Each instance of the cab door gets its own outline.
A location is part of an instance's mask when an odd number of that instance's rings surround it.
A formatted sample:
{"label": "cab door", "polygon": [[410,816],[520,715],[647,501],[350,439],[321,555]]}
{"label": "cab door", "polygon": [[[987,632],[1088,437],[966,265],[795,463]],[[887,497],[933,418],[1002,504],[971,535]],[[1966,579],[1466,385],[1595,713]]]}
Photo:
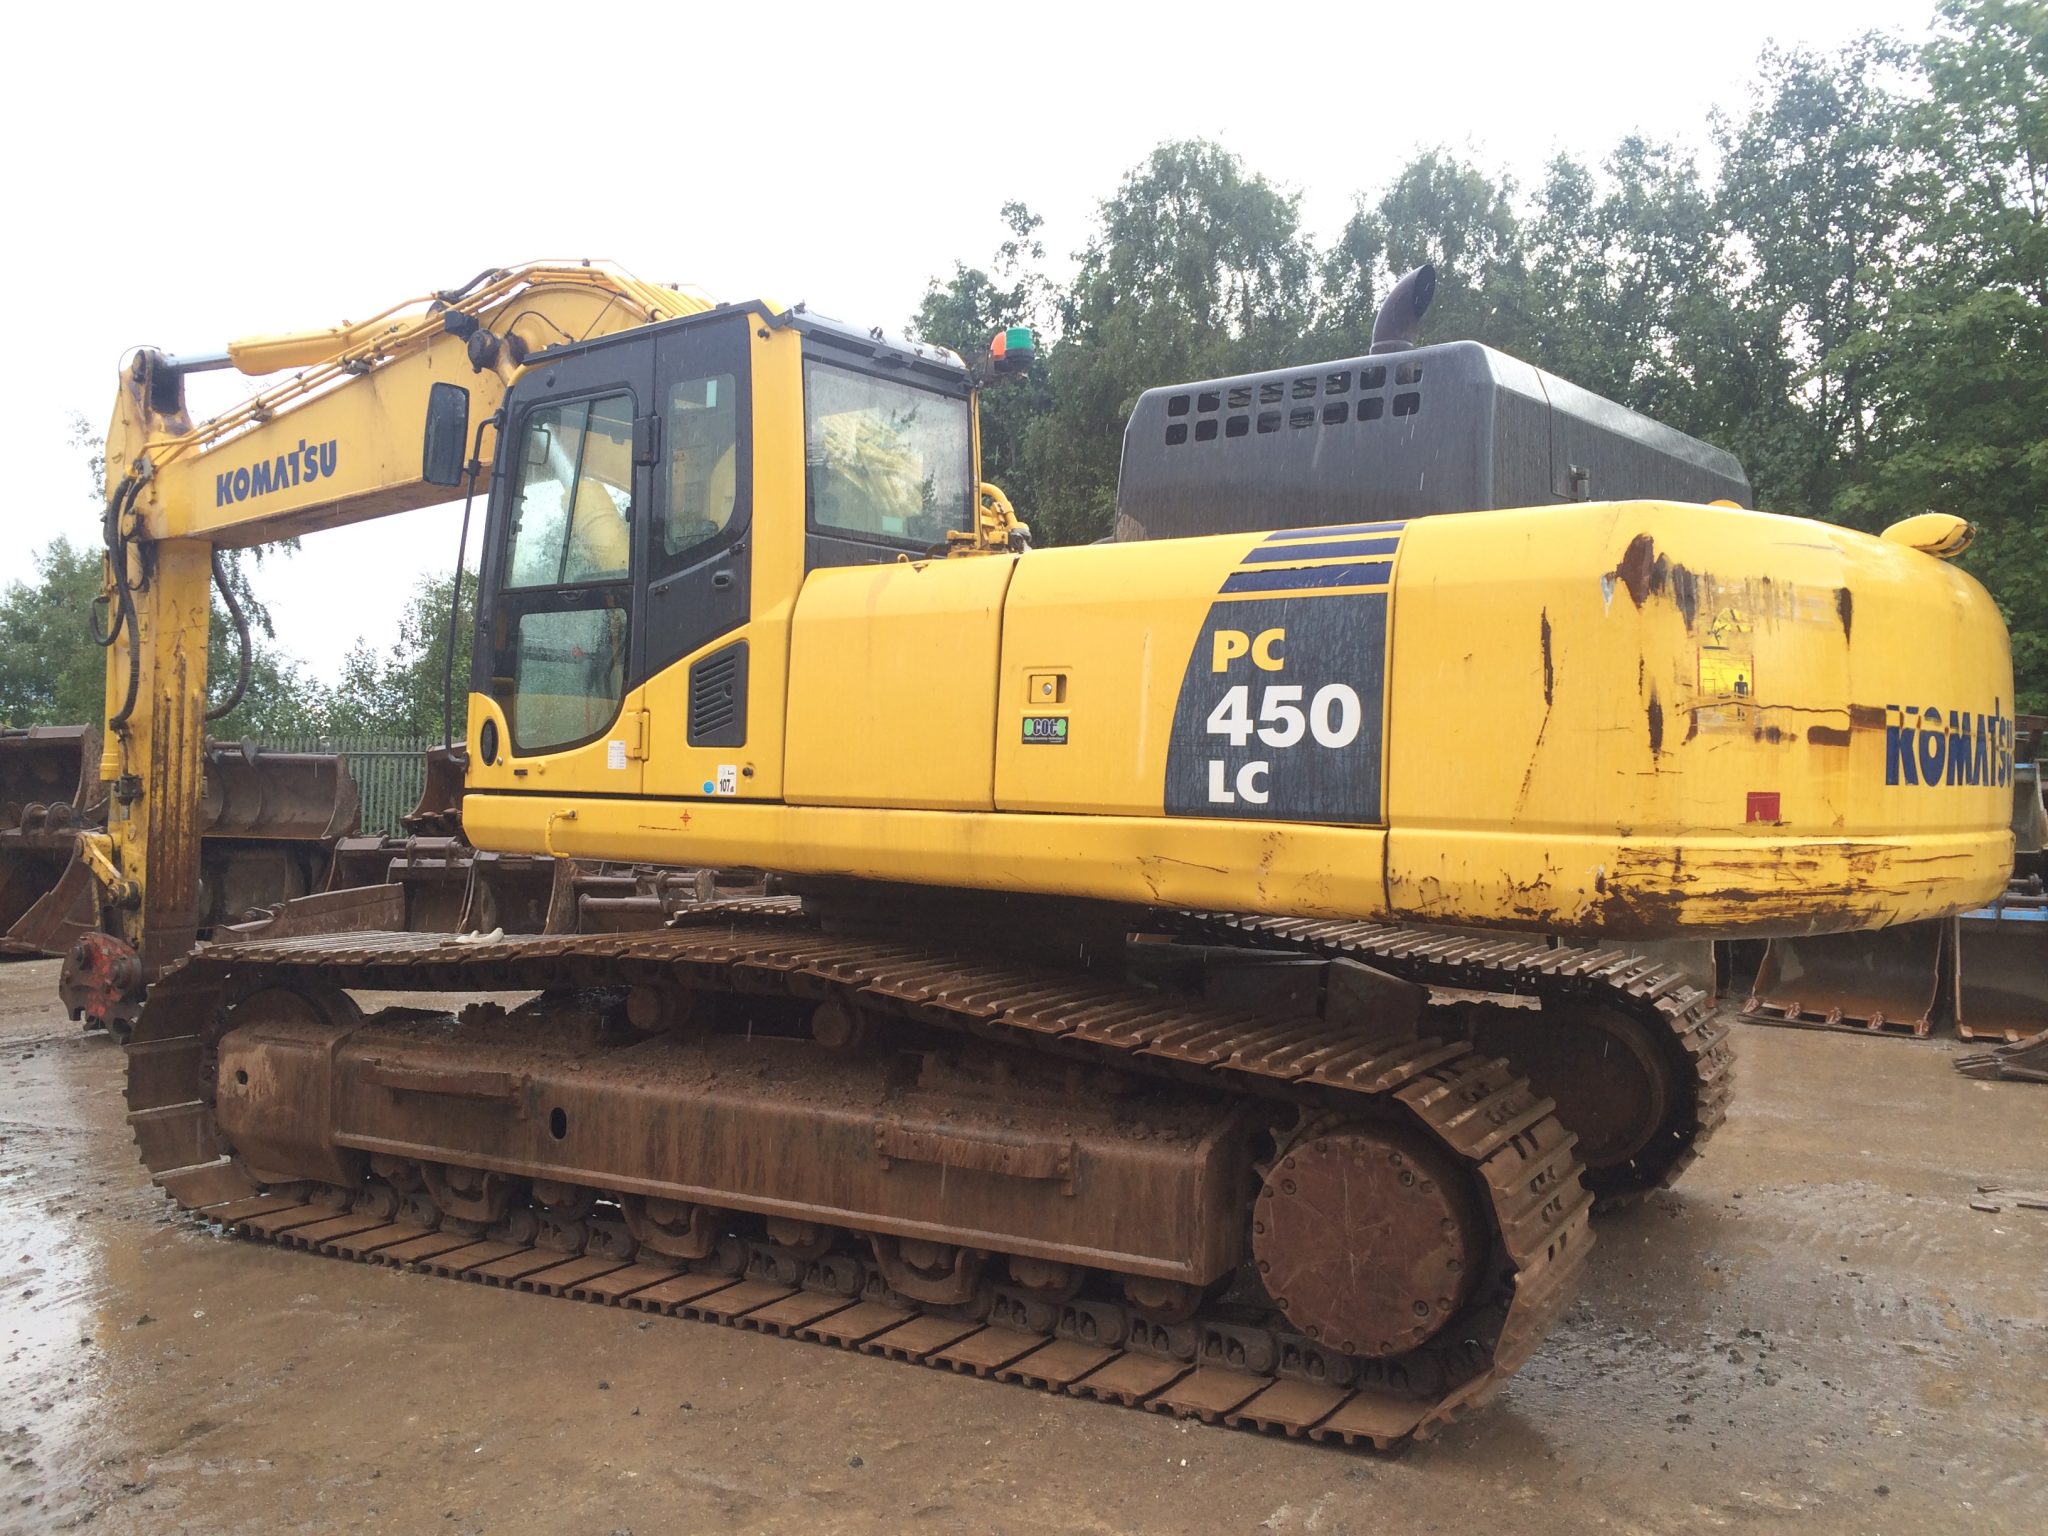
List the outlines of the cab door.
{"label": "cab door", "polygon": [[638,627],[634,598],[639,530],[652,499],[653,460],[647,404],[653,392],[653,347],[629,338],[537,367],[508,404],[510,417],[495,477],[494,520],[487,534],[473,682],[470,781],[472,788],[548,794],[638,794],[642,768],[641,703],[632,664]]}
{"label": "cab door", "polygon": [[644,521],[642,623],[636,648],[636,674],[645,680],[647,755],[644,793],[660,799],[771,798],[777,791],[775,767],[756,751],[770,722],[756,717],[755,698],[774,699],[779,677],[755,678],[757,657],[749,630],[754,584],[753,315],[743,312],[688,320],[662,329],[653,351],[657,445],[652,514]]}

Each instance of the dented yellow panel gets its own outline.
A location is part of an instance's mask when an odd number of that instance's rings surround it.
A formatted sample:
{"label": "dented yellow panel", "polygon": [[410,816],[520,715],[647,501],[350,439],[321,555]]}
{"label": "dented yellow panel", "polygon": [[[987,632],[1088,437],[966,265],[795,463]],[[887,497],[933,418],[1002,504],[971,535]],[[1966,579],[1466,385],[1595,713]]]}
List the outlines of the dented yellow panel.
{"label": "dented yellow panel", "polygon": [[1392,652],[1388,888],[1395,915],[1433,921],[1498,922],[1636,935],[1705,927],[1813,931],[1903,921],[1997,894],[2010,861],[2011,667],[2005,632],[1988,597],[1969,576],[1929,556],[1848,530],[1760,513],[1652,503],[1430,518],[1408,525]]}

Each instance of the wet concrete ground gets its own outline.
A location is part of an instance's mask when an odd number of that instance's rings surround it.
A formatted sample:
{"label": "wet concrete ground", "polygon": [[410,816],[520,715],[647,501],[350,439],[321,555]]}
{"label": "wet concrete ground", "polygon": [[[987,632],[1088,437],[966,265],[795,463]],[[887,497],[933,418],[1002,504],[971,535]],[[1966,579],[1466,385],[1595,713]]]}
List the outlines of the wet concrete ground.
{"label": "wet concrete ground", "polygon": [[69,1024],[54,1003],[54,962],[0,966],[0,1532],[516,1532],[845,1531],[1152,1532],[2023,1531],[2048,1530],[2048,1212],[1971,1209],[1981,1182],[2048,1191],[2048,1086],[1974,1083],[1949,1071],[1950,1046],[1746,1029],[1734,1117],[1677,1189],[1604,1224],[1584,1297],[1499,1402],[1434,1443],[1395,1459],[1269,1439],[734,1331],[473,1286],[230,1241],[174,1216],[142,1177],[122,1118],[120,1052]]}

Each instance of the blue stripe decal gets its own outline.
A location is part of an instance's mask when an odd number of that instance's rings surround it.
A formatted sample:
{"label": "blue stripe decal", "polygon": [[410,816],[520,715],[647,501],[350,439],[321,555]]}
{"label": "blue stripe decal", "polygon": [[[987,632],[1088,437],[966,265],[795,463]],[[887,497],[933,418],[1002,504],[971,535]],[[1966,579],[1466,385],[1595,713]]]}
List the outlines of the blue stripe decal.
{"label": "blue stripe decal", "polygon": [[1296,539],[1319,538],[1364,534],[1399,533],[1405,526],[1405,520],[1386,522],[1301,528],[1272,532],[1267,535],[1265,542],[1270,543]]}
{"label": "blue stripe decal", "polygon": [[1389,580],[1391,561],[1375,561],[1280,569],[1241,570],[1228,576],[1221,589],[1222,594],[1262,591],[1294,590],[1329,587],[1355,587],[1385,584]]}
{"label": "blue stripe decal", "polygon": [[1398,549],[1399,537],[1378,537],[1319,543],[1280,545],[1263,544],[1252,549],[1244,558],[1245,565],[1285,561],[1300,561],[1330,557],[1355,557],[1393,553]]}

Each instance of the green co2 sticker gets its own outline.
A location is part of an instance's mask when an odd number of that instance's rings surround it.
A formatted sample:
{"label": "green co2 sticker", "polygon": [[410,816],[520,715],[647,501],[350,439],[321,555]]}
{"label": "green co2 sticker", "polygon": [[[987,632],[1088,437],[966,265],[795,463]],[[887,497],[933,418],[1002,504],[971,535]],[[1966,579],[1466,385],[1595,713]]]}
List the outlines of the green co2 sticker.
{"label": "green co2 sticker", "polygon": [[1066,716],[1033,715],[1024,717],[1022,725],[1022,741],[1026,744],[1041,744],[1064,745],[1068,740],[1069,722]]}
{"label": "green co2 sticker", "polygon": [[1168,814],[1378,825],[1382,819],[1380,782],[1387,594],[1288,597],[1215,604],[1196,642],[1179,693],[1169,746],[1164,801]]}

